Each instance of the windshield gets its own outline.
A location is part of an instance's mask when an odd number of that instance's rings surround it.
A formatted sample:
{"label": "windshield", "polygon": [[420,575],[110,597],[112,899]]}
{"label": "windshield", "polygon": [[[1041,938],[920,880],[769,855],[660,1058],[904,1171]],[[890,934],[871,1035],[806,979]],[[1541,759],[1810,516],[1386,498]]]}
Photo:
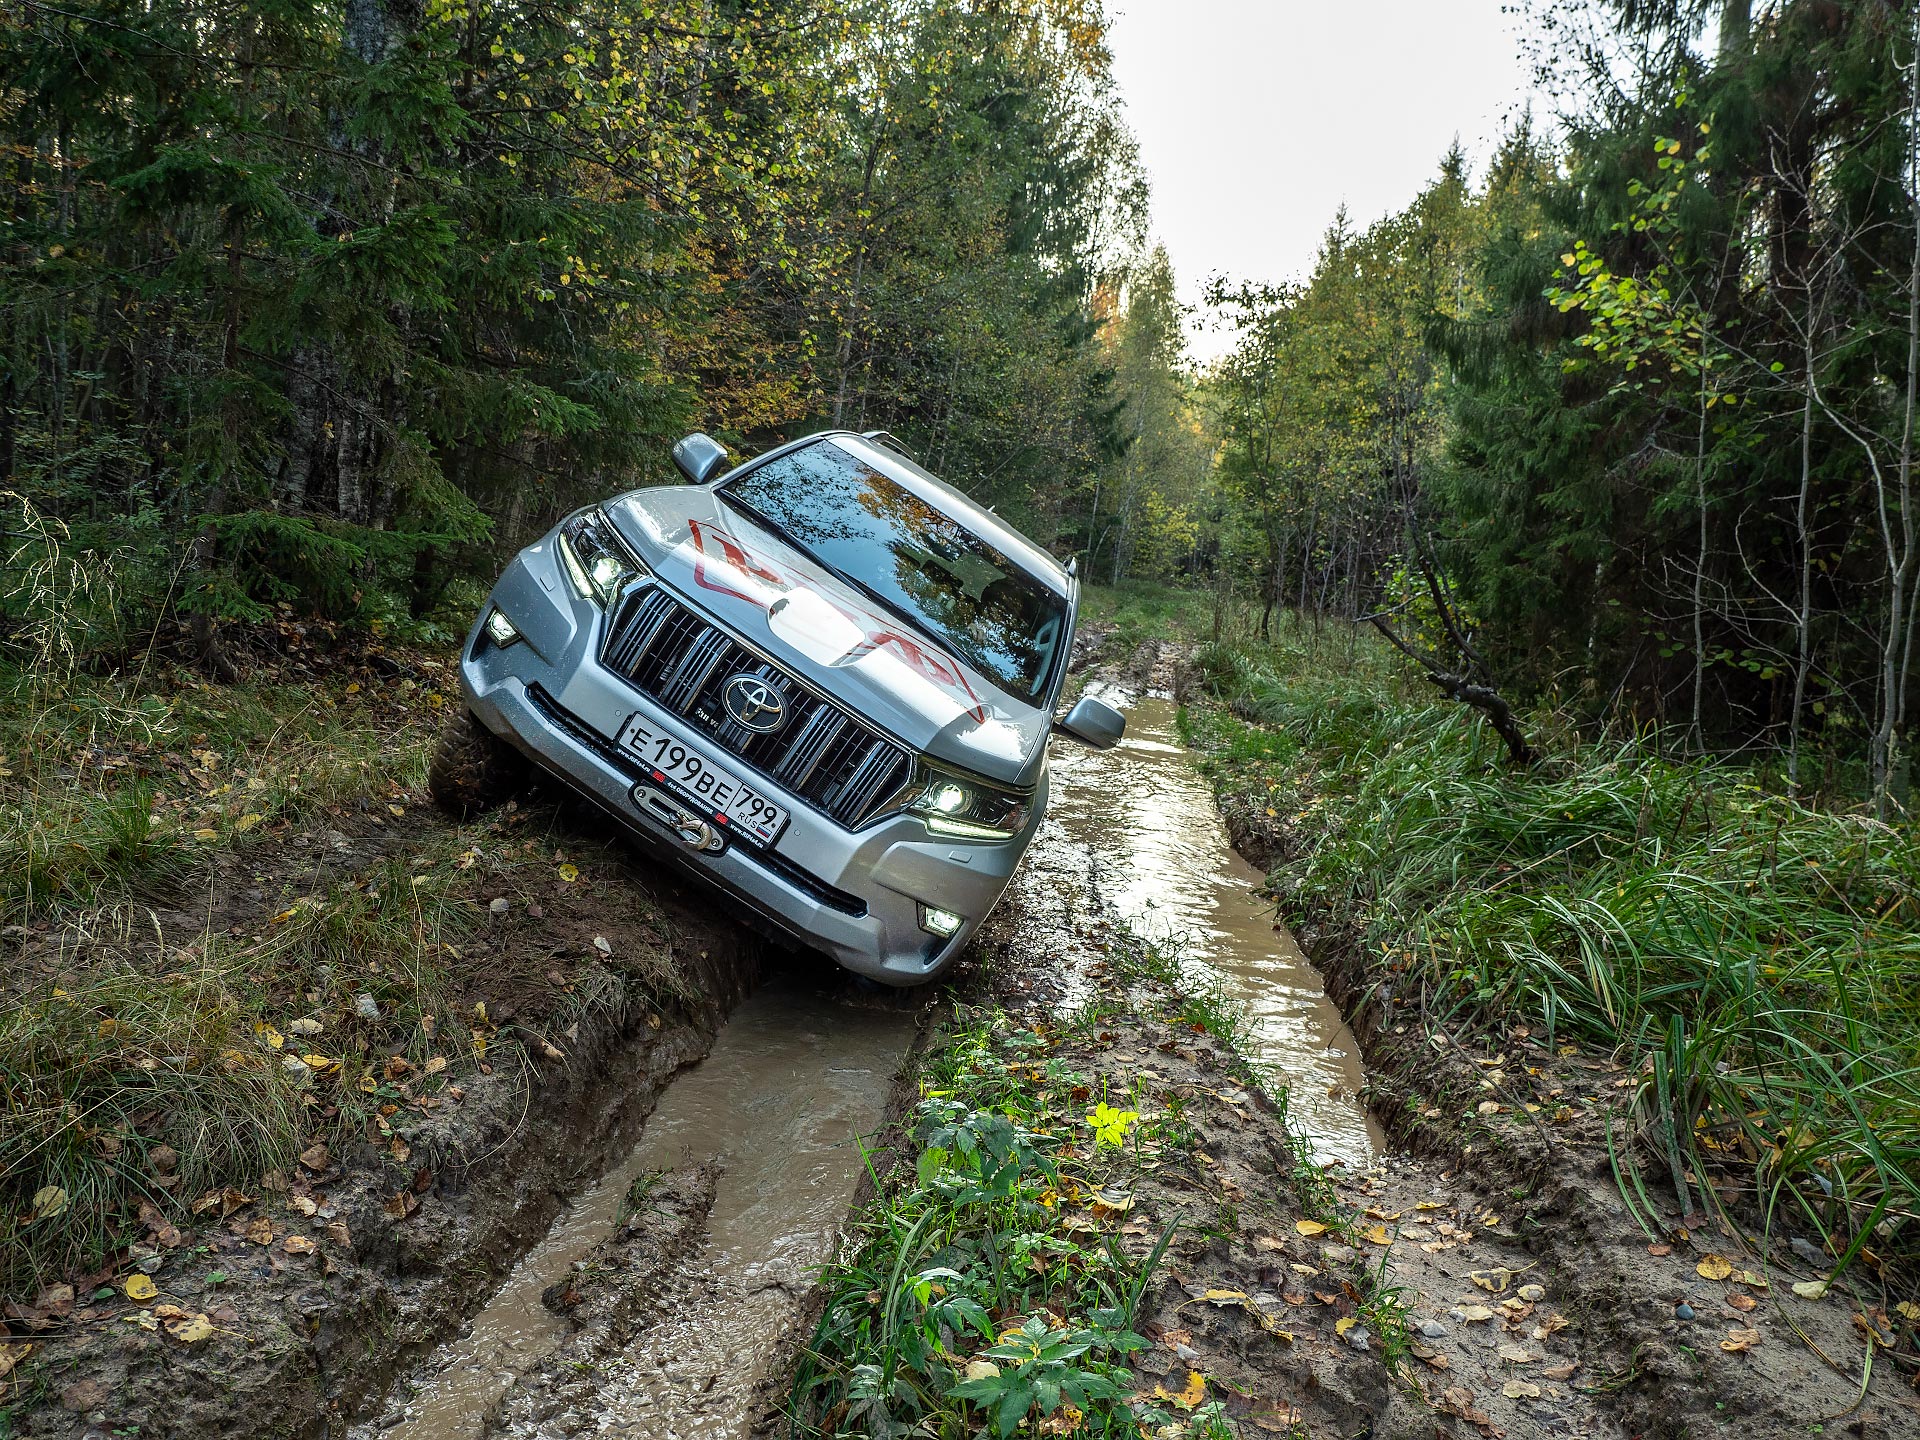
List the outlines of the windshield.
{"label": "windshield", "polygon": [[917,623],[1013,696],[1033,703],[1043,697],[1067,622],[1066,600],[960,523],[845,449],[824,441],[777,458],[728,483],[719,493],[765,519],[815,558]]}

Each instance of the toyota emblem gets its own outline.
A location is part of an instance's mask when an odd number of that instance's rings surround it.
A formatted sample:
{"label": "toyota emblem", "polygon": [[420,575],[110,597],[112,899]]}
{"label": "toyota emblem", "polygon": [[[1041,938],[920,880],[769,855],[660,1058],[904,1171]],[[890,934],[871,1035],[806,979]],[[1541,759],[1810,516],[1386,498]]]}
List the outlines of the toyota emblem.
{"label": "toyota emblem", "polygon": [[768,734],[779,728],[786,718],[785,702],[781,692],[761,676],[741,672],[727,679],[722,692],[722,703],[729,717],[744,729],[756,734]]}

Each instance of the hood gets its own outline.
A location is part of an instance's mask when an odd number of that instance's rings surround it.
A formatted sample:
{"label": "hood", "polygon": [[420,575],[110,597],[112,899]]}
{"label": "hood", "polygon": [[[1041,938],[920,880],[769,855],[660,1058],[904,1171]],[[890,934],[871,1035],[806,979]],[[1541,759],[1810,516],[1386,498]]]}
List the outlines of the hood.
{"label": "hood", "polygon": [[971,666],[786,542],[724,505],[715,491],[691,486],[670,486],[626,494],[605,505],[607,515],[662,584],[882,730],[934,759],[1003,783],[1029,786],[1037,778],[1051,724],[1051,714],[1009,695]]}

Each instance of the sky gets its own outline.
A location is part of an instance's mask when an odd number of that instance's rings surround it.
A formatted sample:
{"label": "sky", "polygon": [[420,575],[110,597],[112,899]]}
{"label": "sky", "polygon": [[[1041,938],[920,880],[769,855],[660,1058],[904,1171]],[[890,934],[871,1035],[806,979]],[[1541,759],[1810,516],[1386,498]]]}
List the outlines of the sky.
{"label": "sky", "polygon": [[[1440,159],[1457,135],[1480,170],[1504,124],[1528,97],[1530,68],[1522,55],[1516,0],[1109,0],[1110,36],[1116,77],[1151,180],[1153,236],[1168,247],[1186,301],[1197,304],[1210,273],[1268,283],[1304,277],[1336,209],[1343,201],[1358,226],[1404,207],[1437,172]],[[1191,355],[1204,362],[1230,348],[1231,335],[1198,322],[1190,327]]]}

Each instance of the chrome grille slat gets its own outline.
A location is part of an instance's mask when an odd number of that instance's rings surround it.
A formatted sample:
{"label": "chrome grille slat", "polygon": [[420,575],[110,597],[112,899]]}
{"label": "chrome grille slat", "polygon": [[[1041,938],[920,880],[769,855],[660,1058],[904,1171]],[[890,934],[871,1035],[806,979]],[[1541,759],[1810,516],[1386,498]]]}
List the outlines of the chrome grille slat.
{"label": "chrome grille slat", "polygon": [[[774,780],[843,826],[854,827],[871,817],[876,806],[899,791],[911,773],[911,757],[904,748],[874,731],[839,703],[819,695],[778,664],[744,645],[654,584],[628,596],[614,612],[600,653],[604,664],[708,736],[723,750]],[[787,722],[770,735],[750,732],[726,715],[720,697],[726,678],[737,673],[757,674],[778,689],[788,706]]]}

